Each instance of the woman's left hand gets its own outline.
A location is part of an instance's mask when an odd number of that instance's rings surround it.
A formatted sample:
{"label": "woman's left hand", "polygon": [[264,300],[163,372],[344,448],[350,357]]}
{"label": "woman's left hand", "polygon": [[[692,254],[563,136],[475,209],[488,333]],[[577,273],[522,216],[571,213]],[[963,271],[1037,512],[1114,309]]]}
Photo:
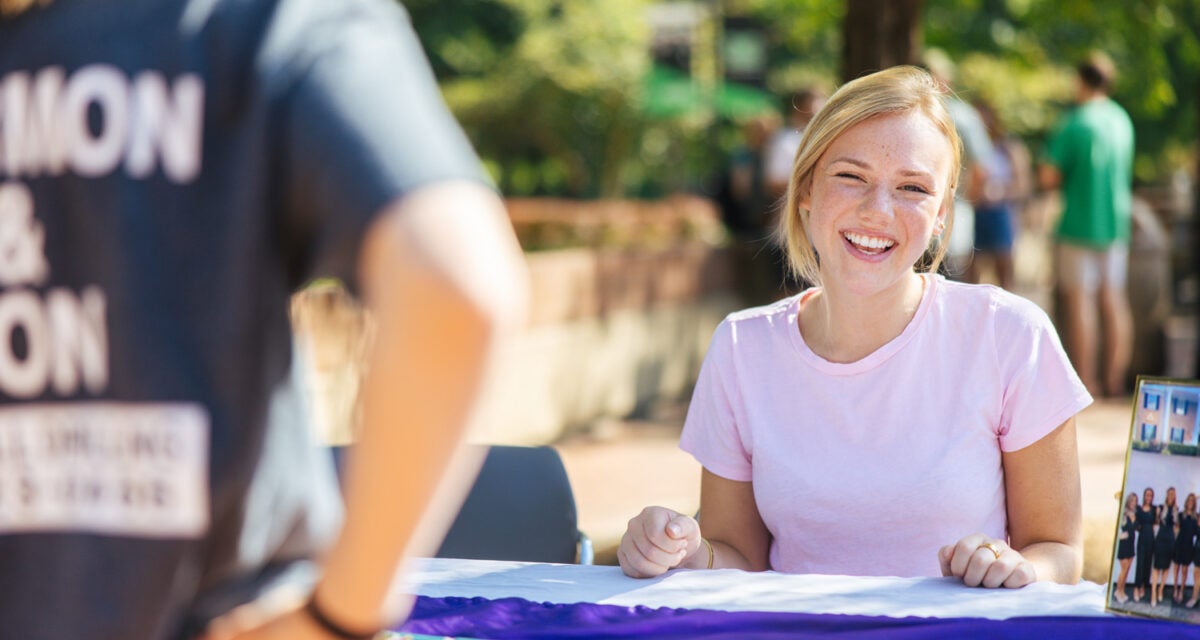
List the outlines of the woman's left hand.
{"label": "woman's left hand", "polygon": [[937,552],[943,576],[960,578],[966,586],[992,588],[1004,587],[1011,588],[1022,587],[1037,580],[1036,569],[1023,555],[1004,541],[990,538],[982,534],[973,534],[963,538],[954,544],[943,547]]}

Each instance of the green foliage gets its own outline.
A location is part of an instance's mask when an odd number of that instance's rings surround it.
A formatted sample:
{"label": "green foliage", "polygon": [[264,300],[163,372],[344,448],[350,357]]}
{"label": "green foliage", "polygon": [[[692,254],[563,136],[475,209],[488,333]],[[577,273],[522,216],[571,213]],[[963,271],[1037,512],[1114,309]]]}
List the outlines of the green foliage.
{"label": "green foliage", "polygon": [[[1135,175],[1142,182],[1161,182],[1193,158],[1197,131],[1197,90],[1200,85],[1200,3],[1195,0],[1140,0],[1136,2],[1094,2],[1090,0],[928,0],[925,27],[926,43],[946,50],[965,65],[975,59],[975,70],[963,69],[962,87],[998,101],[997,112],[1013,130],[1028,136],[1044,133],[1047,123],[1043,115],[1068,106],[1073,94],[1073,67],[1089,50],[1100,49],[1112,56],[1120,73],[1113,98],[1128,110],[1135,125],[1137,152]],[[981,54],[994,61],[990,68],[977,63]]]}
{"label": "green foliage", "polygon": [[[510,195],[554,194],[581,197],[656,194],[698,184],[719,170],[737,139],[736,126],[745,113],[729,105],[755,105],[756,97],[738,102],[714,87],[715,59],[710,50],[693,52],[694,82],[684,88],[682,107],[663,110],[662,96],[654,85],[647,9],[659,0],[400,0],[407,6],[448,101],[503,190]],[[1160,181],[1195,159],[1200,68],[1200,0],[1138,0],[1134,2],[1095,2],[1091,0],[926,0],[923,23],[925,44],[943,49],[959,64],[958,92],[967,100],[988,100],[1009,129],[1030,141],[1032,149],[1073,97],[1074,63],[1093,47],[1110,53],[1121,71],[1114,97],[1132,114],[1137,138],[1136,177],[1143,182]],[[704,0],[698,5],[759,23],[767,36],[767,88],[778,97],[813,83],[832,91],[840,70],[845,0]],[[716,46],[717,22],[700,29],[699,41]]]}
{"label": "green foliage", "polygon": [[1161,451],[1163,447],[1162,443],[1157,441],[1149,442],[1134,440],[1132,443],[1132,449],[1137,451],[1154,452],[1156,453]]}
{"label": "green foliage", "polygon": [[[643,180],[657,164],[665,165],[668,160],[652,143],[659,128],[643,111],[644,81],[651,69],[648,26],[644,18],[648,0],[573,0],[569,2],[537,0],[409,0],[405,3],[438,74],[446,100],[465,128],[504,192],[515,195],[554,193],[578,196],[621,195]],[[686,123],[658,135],[670,140],[681,134],[696,136]]]}
{"label": "green foliage", "polygon": [[1026,137],[1035,136],[1049,129],[1061,112],[1059,105],[1069,102],[1073,91],[1074,74],[1070,70],[1052,66],[1033,66],[1011,63],[994,54],[972,53],[963,57],[958,67],[959,87],[958,92],[965,101],[984,101],[996,111],[1006,129],[1012,133]]}
{"label": "green foliage", "polygon": [[1174,455],[1180,455],[1195,456],[1200,455],[1200,448],[1194,445],[1190,445],[1174,443],[1169,443],[1166,448],[1168,453]]}

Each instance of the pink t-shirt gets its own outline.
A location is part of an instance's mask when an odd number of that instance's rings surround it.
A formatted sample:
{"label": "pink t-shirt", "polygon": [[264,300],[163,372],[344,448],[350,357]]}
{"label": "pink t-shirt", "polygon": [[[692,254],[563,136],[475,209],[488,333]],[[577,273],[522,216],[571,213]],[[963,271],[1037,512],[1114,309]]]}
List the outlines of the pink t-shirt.
{"label": "pink t-shirt", "polygon": [[1006,539],[1006,508],[1001,455],[1033,444],[1092,402],[1068,360],[1045,312],[1029,301],[991,286],[968,285],[926,275],[925,293],[913,319],[897,338],[855,363],[831,363],[811,351],[799,332],[797,318],[800,299],[814,290],[766,306],[733,313],[716,329],[695,390],[680,444],[713,474],[736,481],[752,481],[758,509],[773,538],[769,554],[770,567],[783,572],[855,575],[940,576],[937,549],[973,532]]}

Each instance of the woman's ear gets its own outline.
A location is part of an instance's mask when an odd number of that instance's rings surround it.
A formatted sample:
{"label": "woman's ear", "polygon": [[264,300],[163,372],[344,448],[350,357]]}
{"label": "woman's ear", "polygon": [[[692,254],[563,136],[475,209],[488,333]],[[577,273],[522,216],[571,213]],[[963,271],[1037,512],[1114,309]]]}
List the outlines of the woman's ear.
{"label": "woman's ear", "polygon": [[796,208],[798,212],[802,210],[806,211],[810,209],[811,195],[811,189],[805,187],[798,191],[798,195],[796,201]]}
{"label": "woman's ear", "polygon": [[945,198],[936,216],[935,223],[935,227],[938,235],[943,233],[954,210],[955,203],[954,192],[950,191],[949,195]]}
{"label": "woman's ear", "polygon": [[807,211],[811,209],[811,202],[812,182],[811,178],[807,180],[803,180],[795,184],[794,190],[795,196],[795,208],[796,212]]}

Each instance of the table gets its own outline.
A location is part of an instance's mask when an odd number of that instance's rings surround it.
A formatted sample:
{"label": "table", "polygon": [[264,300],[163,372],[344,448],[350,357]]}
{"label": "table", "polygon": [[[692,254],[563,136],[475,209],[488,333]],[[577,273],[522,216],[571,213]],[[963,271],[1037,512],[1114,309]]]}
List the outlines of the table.
{"label": "table", "polygon": [[410,590],[419,596],[414,614],[403,630],[421,634],[489,638],[921,638],[974,636],[993,638],[1058,637],[1133,637],[1139,640],[1200,636],[1200,628],[1183,624],[1112,616],[1104,611],[1104,587],[1088,582],[1073,586],[1039,583],[1015,590],[968,589],[955,579],[792,575],[773,572],[753,573],[734,570],[677,570],[651,580],[626,578],[617,567],[442,559],[416,560],[409,577]]}

